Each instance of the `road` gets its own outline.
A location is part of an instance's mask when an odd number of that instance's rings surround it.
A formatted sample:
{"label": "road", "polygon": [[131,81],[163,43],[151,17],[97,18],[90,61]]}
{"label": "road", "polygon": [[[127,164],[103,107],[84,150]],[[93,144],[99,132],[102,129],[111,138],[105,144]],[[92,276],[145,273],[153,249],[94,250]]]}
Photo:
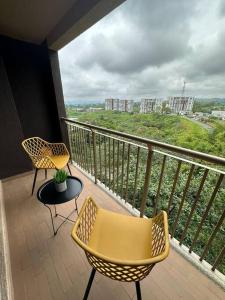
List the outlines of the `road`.
{"label": "road", "polygon": [[215,129],[213,127],[207,124],[200,121],[196,120],[192,118],[190,118],[186,116],[184,116],[185,118],[193,122],[194,123],[198,124],[200,126],[205,129],[209,131],[213,131]]}

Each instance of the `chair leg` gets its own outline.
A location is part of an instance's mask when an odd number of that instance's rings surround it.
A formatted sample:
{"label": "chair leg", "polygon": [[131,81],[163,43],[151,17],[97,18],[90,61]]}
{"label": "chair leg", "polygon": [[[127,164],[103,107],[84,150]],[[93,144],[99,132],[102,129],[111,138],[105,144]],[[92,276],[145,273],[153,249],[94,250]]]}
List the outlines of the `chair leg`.
{"label": "chair leg", "polygon": [[137,300],[142,300],[141,292],[140,283],[141,282],[137,281],[135,283],[136,286]]}
{"label": "chair leg", "polygon": [[84,295],[83,300],[87,300],[88,298],[88,297],[92,284],[96,271],[94,268],[93,268],[90,276],[86,290]]}
{"label": "chair leg", "polygon": [[32,196],[34,191],[37,175],[38,171],[38,170],[36,167],[35,172],[33,183],[32,190]]}
{"label": "chair leg", "polygon": [[47,179],[47,169],[45,169],[45,179]]}
{"label": "chair leg", "polygon": [[67,167],[71,176],[72,176],[71,170],[69,166],[69,164],[67,164]]}

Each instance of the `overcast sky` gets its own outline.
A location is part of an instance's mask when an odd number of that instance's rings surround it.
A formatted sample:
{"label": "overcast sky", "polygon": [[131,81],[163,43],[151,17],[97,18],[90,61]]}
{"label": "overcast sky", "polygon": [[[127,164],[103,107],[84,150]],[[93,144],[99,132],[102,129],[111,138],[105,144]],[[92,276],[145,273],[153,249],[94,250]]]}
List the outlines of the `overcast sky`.
{"label": "overcast sky", "polygon": [[225,97],[225,0],[127,0],[127,1],[62,49],[59,53],[60,64],[65,100],[103,100],[110,97],[132,99],[137,100],[143,97],[160,97],[181,95],[183,80],[187,81],[185,95],[200,97]]}

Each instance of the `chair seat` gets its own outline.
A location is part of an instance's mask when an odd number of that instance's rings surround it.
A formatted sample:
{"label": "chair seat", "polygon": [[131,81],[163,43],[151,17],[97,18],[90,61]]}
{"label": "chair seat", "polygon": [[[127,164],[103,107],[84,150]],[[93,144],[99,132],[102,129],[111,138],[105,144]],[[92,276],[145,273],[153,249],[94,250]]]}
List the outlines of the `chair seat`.
{"label": "chair seat", "polygon": [[57,169],[61,169],[65,167],[67,164],[69,160],[69,155],[53,155],[55,156],[50,156],[51,159],[55,165]]}
{"label": "chair seat", "polygon": [[[69,155],[54,155],[50,156],[51,159],[55,167],[55,168],[60,169],[64,168],[67,164],[69,160]],[[45,163],[46,161],[44,157],[43,159],[42,159],[36,163],[36,167],[39,168],[44,168],[46,167],[46,163]]]}
{"label": "chair seat", "polygon": [[141,218],[129,216],[124,215],[105,210],[100,208],[97,213],[96,218],[92,232],[89,241],[87,245],[95,251],[105,256],[113,259],[128,260],[141,260],[151,258],[152,230],[152,220],[150,219]]}

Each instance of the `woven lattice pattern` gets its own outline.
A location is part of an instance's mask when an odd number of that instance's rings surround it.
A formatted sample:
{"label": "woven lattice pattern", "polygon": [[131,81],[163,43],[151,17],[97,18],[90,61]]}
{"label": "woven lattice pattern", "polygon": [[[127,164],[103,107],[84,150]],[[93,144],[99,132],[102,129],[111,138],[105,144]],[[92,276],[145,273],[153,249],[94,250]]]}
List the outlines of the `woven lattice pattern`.
{"label": "woven lattice pattern", "polygon": [[120,281],[129,282],[139,281],[143,279],[148,275],[155,264],[141,265],[134,266],[114,264],[99,258],[93,255],[86,251],[86,255],[89,262],[92,266],[102,274],[112,279]]}
{"label": "woven lattice pattern", "polygon": [[52,153],[52,155],[69,155],[68,151],[64,143],[49,143],[48,145],[50,149],[50,150]]}
{"label": "woven lattice pattern", "polygon": [[152,219],[152,256],[154,257],[159,255],[165,250],[166,242],[165,234],[164,219],[163,212],[161,212],[161,213]]}
{"label": "woven lattice pattern", "polygon": [[77,235],[82,242],[86,244],[88,244],[89,239],[94,226],[95,218],[96,220],[97,207],[95,203],[89,198],[87,201],[85,208],[82,214],[82,218],[80,220],[77,230]]}
{"label": "woven lattice pattern", "polygon": [[[105,259],[105,257],[98,253],[93,250],[88,251],[88,245],[95,223],[97,215],[98,207],[93,200],[89,196],[85,202],[77,222],[75,225],[75,232],[72,232],[72,236],[73,236],[80,246],[84,248],[87,258],[90,264],[97,270],[104,275],[111,278],[111,279],[128,282],[139,281],[145,278],[149,273],[156,263],[164,258],[161,256],[166,247],[166,243],[167,242],[165,235],[169,233],[165,229],[165,220],[164,216],[165,212],[161,212],[159,215],[152,219],[152,245],[148,246],[152,248],[152,256],[146,259],[146,263],[135,261],[134,260],[131,264],[115,263],[115,260]],[[152,258],[157,256],[159,255],[158,261],[156,258],[152,263]],[[83,243],[86,245],[85,247],[81,244]],[[169,254],[167,253],[165,257]]]}
{"label": "woven lattice pattern", "polygon": [[22,145],[25,150],[28,154],[32,161],[35,167],[39,169],[53,169],[57,168],[55,164],[52,162],[51,157],[53,157],[59,155],[69,155],[68,151],[63,143],[55,143],[53,144],[49,143],[38,137],[35,137],[24,140],[22,143]]}

